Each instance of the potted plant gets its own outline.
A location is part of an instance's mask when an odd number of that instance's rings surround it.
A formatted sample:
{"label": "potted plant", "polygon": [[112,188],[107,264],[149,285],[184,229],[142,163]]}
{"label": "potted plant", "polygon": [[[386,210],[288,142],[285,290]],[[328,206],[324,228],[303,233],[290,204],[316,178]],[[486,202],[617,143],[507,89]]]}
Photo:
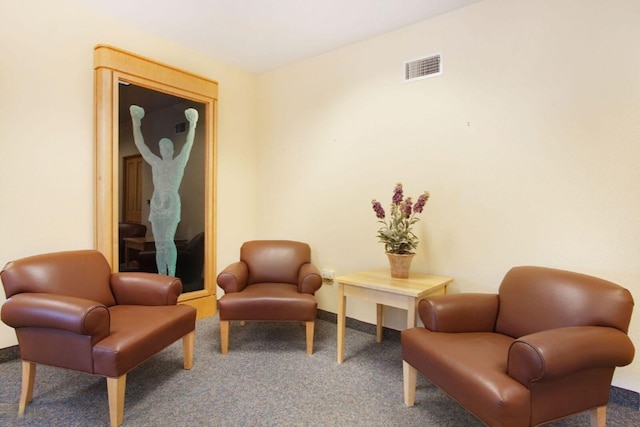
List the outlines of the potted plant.
{"label": "potted plant", "polygon": [[416,215],[422,213],[425,205],[430,196],[428,190],[422,193],[414,205],[411,197],[404,197],[402,183],[397,183],[394,190],[388,219],[380,202],[373,198],[371,203],[378,220],[382,225],[377,234],[379,241],[385,245],[385,251],[389,259],[391,270],[391,276],[395,278],[407,278],[409,274],[409,268],[419,242],[419,240],[412,230],[412,226],[420,220]]}

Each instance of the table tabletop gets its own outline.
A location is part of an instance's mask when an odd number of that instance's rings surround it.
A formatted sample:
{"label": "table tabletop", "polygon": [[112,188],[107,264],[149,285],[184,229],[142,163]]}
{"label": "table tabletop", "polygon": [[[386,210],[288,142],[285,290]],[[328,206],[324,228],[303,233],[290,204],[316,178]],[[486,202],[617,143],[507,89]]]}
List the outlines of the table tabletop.
{"label": "table tabletop", "polygon": [[452,282],[453,278],[432,275],[414,272],[410,272],[409,277],[404,279],[392,278],[389,269],[375,269],[339,276],[335,279],[338,283],[381,291],[385,291],[417,298],[426,293],[430,293],[437,288],[446,286]]}

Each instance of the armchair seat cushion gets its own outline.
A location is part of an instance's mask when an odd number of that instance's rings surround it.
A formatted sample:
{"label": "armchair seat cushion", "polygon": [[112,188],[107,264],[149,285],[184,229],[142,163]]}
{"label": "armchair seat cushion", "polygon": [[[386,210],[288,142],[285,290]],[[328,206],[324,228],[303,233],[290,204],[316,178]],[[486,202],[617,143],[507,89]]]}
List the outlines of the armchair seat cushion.
{"label": "armchair seat cushion", "polygon": [[421,372],[446,393],[452,396],[464,407],[484,420],[495,420],[495,425],[508,420],[504,425],[528,425],[529,416],[529,390],[516,380],[506,375],[507,367],[506,355],[515,339],[506,335],[489,332],[443,333],[430,331],[424,328],[414,328],[403,331],[401,335],[403,359]]}
{"label": "armchair seat cushion", "polygon": [[286,283],[258,283],[249,286],[241,292],[226,294],[224,298],[219,301],[220,318],[226,320],[269,321],[314,321],[316,316],[317,302],[313,295],[299,292],[298,285]]}
{"label": "armchair seat cushion", "polygon": [[[196,318],[196,313],[191,307],[182,305],[176,306],[137,306],[122,305],[110,307],[111,323],[110,335],[96,344],[93,348],[94,373],[110,377],[118,377],[132,369],[193,330]],[[131,329],[132,324],[137,326]]]}

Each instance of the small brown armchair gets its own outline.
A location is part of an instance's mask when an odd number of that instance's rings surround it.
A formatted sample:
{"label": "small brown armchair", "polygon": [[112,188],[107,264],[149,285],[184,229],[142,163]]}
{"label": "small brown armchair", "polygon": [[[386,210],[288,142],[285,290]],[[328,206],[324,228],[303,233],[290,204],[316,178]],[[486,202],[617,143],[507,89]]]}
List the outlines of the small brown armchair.
{"label": "small brown armchair", "polygon": [[257,240],[243,243],[240,252],[240,260],[226,267],[217,277],[217,283],[225,291],[225,295],[219,300],[219,310],[222,354],[226,354],[228,350],[230,321],[281,321],[302,322],[306,324],[307,355],[313,353],[313,342],[317,305],[314,294],[322,286],[322,279],[318,268],[311,264],[311,249],[306,243],[281,240]]}
{"label": "small brown armchair", "polygon": [[401,333],[405,402],[408,407],[414,405],[417,370],[487,425],[511,427],[535,426],[584,411],[591,411],[591,426],[605,426],[606,410],[614,368],[632,363],[635,348],[627,335],[634,301],[628,290],[605,280],[577,273],[540,267],[515,267],[506,274],[497,294],[457,294],[430,297],[419,302],[419,314],[425,326],[408,329]]}
{"label": "small brown armchair", "polygon": [[119,426],[123,420],[126,377],[128,372],[175,341],[182,338],[185,370],[192,368],[196,310],[188,306],[175,304],[182,288],[179,279],[147,273],[112,273],[109,264],[100,252],[91,250],[52,253],[29,257],[8,263],[0,274],[7,298],[1,309],[1,320],[16,330],[22,361],[22,389],[20,397],[18,415],[24,414],[26,404],[32,400],[37,363],[75,370],[106,377],[111,426]]}

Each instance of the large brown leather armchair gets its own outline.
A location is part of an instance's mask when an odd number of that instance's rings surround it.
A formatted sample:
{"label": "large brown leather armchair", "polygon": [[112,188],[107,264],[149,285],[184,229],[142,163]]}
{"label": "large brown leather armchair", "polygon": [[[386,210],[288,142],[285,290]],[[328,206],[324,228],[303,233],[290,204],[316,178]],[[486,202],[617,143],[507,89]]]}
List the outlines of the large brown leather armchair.
{"label": "large brown leather armchair", "polygon": [[36,364],[43,364],[85,372],[106,377],[111,427],[122,424],[126,378],[128,372],[167,346],[182,338],[185,370],[192,368],[196,309],[185,305],[176,305],[181,289],[180,279],[146,273],[112,273],[109,265],[101,252],[90,250],[52,253],[25,258],[8,263],[0,274],[7,298],[1,309],[1,320],[16,330],[22,361],[22,389],[20,397],[18,415],[24,415],[25,405],[32,400]]}
{"label": "large brown leather armchair", "polygon": [[497,294],[457,294],[431,297],[421,301],[418,310],[424,325],[401,332],[405,401],[406,406],[414,405],[417,370],[424,375],[487,425],[508,427],[535,426],[587,410],[591,411],[591,426],[604,426],[612,377],[616,367],[632,363],[635,349],[627,334],[634,302],[629,291],[611,282],[578,273],[540,267],[515,267],[506,274]]}
{"label": "large brown leather armchair", "polygon": [[314,294],[322,286],[322,279],[318,268],[311,263],[311,251],[308,244],[300,242],[281,240],[257,240],[243,243],[240,252],[240,260],[226,267],[217,277],[217,283],[225,291],[225,295],[219,300],[219,310],[222,354],[228,353],[229,322],[233,320],[242,321],[289,321],[306,323],[307,354],[313,354],[313,340],[317,306]]}

